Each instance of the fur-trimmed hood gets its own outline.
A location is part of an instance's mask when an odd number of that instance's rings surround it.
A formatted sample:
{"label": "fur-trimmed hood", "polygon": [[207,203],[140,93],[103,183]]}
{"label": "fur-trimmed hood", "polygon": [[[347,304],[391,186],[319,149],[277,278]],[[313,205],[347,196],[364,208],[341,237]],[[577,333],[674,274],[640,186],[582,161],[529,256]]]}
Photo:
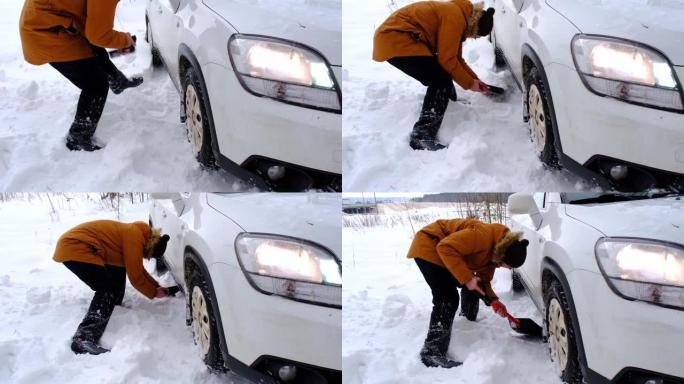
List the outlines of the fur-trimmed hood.
{"label": "fur-trimmed hood", "polygon": [[150,259],[154,257],[154,250],[156,246],[160,241],[162,236],[161,235],[161,230],[158,228],[151,228],[151,233],[149,239],[145,242],[143,253],[143,258]]}
{"label": "fur-trimmed hood", "polygon": [[484,2],[481,2],[473,4],[473,10],[470,16],[467,20],[467,26],[465,36],[467,38],[475,38],[482,37],[478,35],[478,28],[479,22],[481,18],[485,13],[484,8]]}
{"label": "fur-trimmed hood", "polygon": [[503,257],[507,249],[514,243],[522,239],[523,233],[521,232],[508,231],[496,244],[493,251],[492,262],[499,266],[503,261]]}

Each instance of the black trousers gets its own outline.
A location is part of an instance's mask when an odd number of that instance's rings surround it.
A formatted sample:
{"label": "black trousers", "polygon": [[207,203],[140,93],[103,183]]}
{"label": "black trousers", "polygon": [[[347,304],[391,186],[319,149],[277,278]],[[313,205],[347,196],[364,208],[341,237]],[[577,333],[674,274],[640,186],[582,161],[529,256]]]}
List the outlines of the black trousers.
{"label": "black trousers", "polygon": [[449,345],[452,324],[459,305],[459,288],[461,288],[461,314],[471,321],[475,321],[479,307],[479,297],[460,284],[447,269],[424,260],[415,258],[416,263],[432,292],[433,304],[428,332],[421,355],[434,356],[445,356]]}
{"label": "black trousers", "polygon": [[415,79],[428,88],[426,92],[418,121],[414,125],[412,135],[412,148],[417,149],[422,147],[421,143],[430,143],[435,141],[450,99],[456,101],[456,91],[451,76],[439,63],[435,56],[411,56],[409,57],[398,57],[387,60],[388,62],[409,76]]}
{"label": "black trousers", "polygon": [[103,267],[95,264],[71,261],[62,263],[95,292],[85,317],[79,325],[73,338],[93,341],[97,342],[103,334],[116,304],[121,304],[125,292],[126,276],[126,268],[107,265]]}
{"label": "black trousers", "polygon": [[437,87],[452,88],[453,84],[451,76],[439,63],[436,57],[432,56],[410,56],[406,57],[397,57],[389,59],[388,62],[409,76],[417,80],[427,87]]}
{"label": "black trousers", "polygon": [[[49,63],[50,65],[58,71],[72,83],[81,90],[77,106],[77,110],[74,120],[75,124],[87,125],[91,127],[92,134],[102,114],[106,101],[109,89],[110,79],[118,77],[120,72],[111,61],[108,52],[103,48],[90,45],[95,55],[94,57],[74,61]],[[80,127],[74,127],[78,130]],[[79,129],[83,131],[84,127]]]}

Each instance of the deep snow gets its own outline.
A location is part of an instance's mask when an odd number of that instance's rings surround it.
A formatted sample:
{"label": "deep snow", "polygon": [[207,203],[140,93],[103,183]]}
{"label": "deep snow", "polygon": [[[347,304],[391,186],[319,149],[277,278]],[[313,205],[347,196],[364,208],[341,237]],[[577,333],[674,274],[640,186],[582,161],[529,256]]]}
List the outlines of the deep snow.
{"label": "deep snow", "polygon": [[450,103],[439,134],[442,143],[449,144],[449,148],[438,152],[414,151],[408,146],[408,135],[419,113],[426,88],[387,63],[372,62],[372,44],[374,31],[391,12],[414,1],[408,0],[345,0],[343,10],[343,91],[344,101],[343,130],[344,154],[343,167],[345,191],[443,191],[566,190],[585,189],[591,187],[567,171],[550,171],[545,169],[537,158],[529,136],[527,124],[523,123],[521,94],[509,72],[495,69],[493,50],[490,42],[484,38],[466,41],[463,51],[464,58],[483,81],[505,87],[509,94],[505,102],[497,103],[482,95],[463,90],[457,86],[459,101]]}
{"label": "deep snow", "polygon": [[[66,268],[52,259],[56,239],[66,230],[84,221],[99,219],[116,219],[116,212],[102,209],[98,202],[77,198],[68,203],[53,197],[53,202],[60,206],[56,215],[50,214],[50,207],[47,200],[28,202],[18,201],[0,204],[0,317],[0,383],[34,384],[43,383],[206,383],[247,382],[230,373],[218,375],[210,373],[204,365],[194,344],[191,329],[185,325],[185,304],[182,295],[172,298],[149,300],[137,292],[128,282],[123,307],[116,306],[101,343],[113,351],[99,356],[75,355],[70,351],[70,338],[86,311],[93,294],[91,290]],[[148,203],[124,206],[120,219],[124,221],[148,221]],[[166,287],[174,284],[169,275],[160,278],[154,275]]]}
{"label": "deep snow", "polygon": [[202,169],[194,158],[185,127],[179,120],[179,96],[165,69],[152,69],[149,45],[144,41],[145,29],[144,12],[146,0],[122,0],[118,6],[115,29],[129,32],[138,36],[136,54],[114,59],[115,64],[127,75],[143,73],[145,80],[144,85],[117,95],[110,92],[105,110],[94,138],[107,145],[104,149],[95,153],[71,152],[64,146],[64,138],[74,116],[79,90],[48,65],[34,66],[24,62],[20,43],[18,22],[24,0],[2,0],[0,4],[0,117],[0,190],[23,191],[192,190],[212,190],[231,191],[248,188],[225,171],[208,171]]}
{"label": "deep snow", "polygon": [[[427,368],[420,362],[418,354],[426,335],[431,308],[431,295],[428,287],[413,260],[406,259],[406,254],[413,236],[413,231],[409,226],[343,228],[344,277],[343,306],[343,380],[345,384],[436,383],[463,384],[561,384],[560,380],[548,355],[547,344],[523,338],[513,332],[506,321],[481,304],[477,320],[474,324],[457,315],[453,326],[449,354],[452,358],[465,362],[462,366],[448,370],[439,368]],[[521,317],[530,317],[541,323],[541,317],[528,297],[511,291],[511,276],[508,270],[497,270],[493,284],[494,289],[512,314]]]}

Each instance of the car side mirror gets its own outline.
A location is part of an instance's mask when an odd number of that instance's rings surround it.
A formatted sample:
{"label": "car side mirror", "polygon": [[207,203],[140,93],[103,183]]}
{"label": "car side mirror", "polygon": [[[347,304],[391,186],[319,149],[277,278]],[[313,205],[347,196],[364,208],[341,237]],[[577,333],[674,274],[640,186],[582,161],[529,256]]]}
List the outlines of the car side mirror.
{"label": "car side mirror", "polygon": [[181,193],[150,193],[150,197],[157,200],[171,200],[179,216],[182,215],[185,208],[185,199]]}
{"label": "car side mirror", "polygon": [[508,197],[508,211],[510,215],[529,215],[532,219],[536,227],[539,228],[541,224],[541,214],[537,205],[531,194],[527,193],[515,193]]}

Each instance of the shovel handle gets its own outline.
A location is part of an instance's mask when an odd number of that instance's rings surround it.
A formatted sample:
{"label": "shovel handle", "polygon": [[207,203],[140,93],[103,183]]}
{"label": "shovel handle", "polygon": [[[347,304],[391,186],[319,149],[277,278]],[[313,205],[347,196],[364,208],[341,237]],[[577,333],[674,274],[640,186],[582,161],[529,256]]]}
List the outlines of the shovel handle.
{"label": "shovel handle", "polygon": [[[489,306],[496,300],[486,295],[480,294],[479,292],[475,291],[474,291],[484,303],[488,306]],[[518,328],[520,327],[520,321],[509,313],[507,311],[504,316]],[[478,286],[484,291],[485,291],[485,287],[483,283],[478,283]]]}

